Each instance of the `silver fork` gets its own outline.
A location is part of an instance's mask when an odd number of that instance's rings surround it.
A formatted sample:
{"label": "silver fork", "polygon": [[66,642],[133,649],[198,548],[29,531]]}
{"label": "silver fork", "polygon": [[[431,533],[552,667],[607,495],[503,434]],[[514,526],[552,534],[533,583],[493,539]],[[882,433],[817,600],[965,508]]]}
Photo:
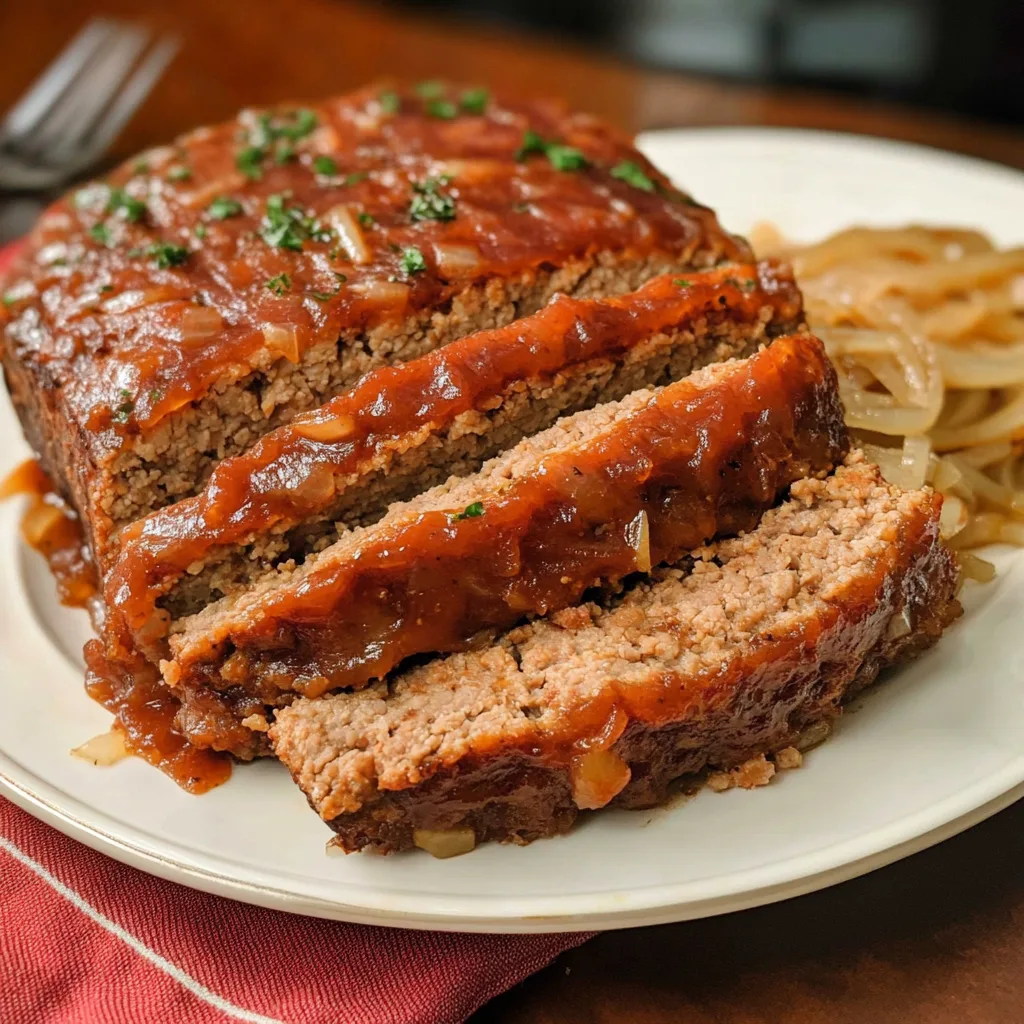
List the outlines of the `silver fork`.
{"label": "silver fork", "polygon": [[145,29],[112,19],[96,18],[87,23],[0,124],[0,191],[45,191],[69,182],[97,161],[149,93],[178,49],[178,40],[164,36],[150,48],[151,34]]}

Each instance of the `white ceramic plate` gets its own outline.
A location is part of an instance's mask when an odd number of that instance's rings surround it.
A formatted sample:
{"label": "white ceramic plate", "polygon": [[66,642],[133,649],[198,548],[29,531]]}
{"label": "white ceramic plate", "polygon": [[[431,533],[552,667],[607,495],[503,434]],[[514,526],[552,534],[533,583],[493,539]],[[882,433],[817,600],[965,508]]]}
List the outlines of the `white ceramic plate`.
{"label": "white ceramic plate", "polygon": [[[640,925],[708,915],[784,898],[859,874],[952,835],[1024,793],[1024,648],[1019,640],[1024,609],[1024,557],[1004,552],[995,584],[968,588],[969,611],[936,649],[858,702],[830,741],[807,757],[805,769],[785,774],[765,790],[710,793],[656,812],[614,812],[593,816],[570,835],[519,848],[490,845],[455,860],[436,861],[425,855],[326,857],[327,832],[278,764],[262,763],[237,770],[230,783],[201,798],[190,797],[156,771],[133,759],[103,770],[68,756],[69,749],[108,727],[109,716],[82,693],[80,650],[88,631],[84,615],[56,606],[46,567],[17,540],[18,503],[0,507],[0,780],[7,796],[60,830],[141,869],[204,890],[282,910],[375,924],[485,931],[547,931]],[[981,227],[1003,244],[1024,243],[1024,175],[938,152],[849,137],[787,131],[705,130],[653,134],[644,139],[645,150],[682,185],[719,210],[725,225],[741,232],[768,218],[795,237],[811,239],[852,223],[952,222]],[[0,471],[28,454],[5,401],[0,408]]]}

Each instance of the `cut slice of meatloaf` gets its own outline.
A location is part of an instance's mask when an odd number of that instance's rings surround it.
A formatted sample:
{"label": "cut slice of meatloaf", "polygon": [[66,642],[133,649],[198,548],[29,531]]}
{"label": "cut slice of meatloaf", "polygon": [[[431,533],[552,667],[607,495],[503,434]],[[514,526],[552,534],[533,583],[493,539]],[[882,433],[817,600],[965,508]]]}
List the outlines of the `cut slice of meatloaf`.
{"label": "cut slice of meatloaf", "polygon": [[416,93],[364,90],[308,108],[244,112],[233,122],[193,133],[60,200],[44,214],[4,284],[2,362],[27,435],[46,469],[82,514],[102,569],[113,554],[118,527],[200,488],[217,460],[241,452],[265,433],[338,393],[375,366],[415,357],[475,330],[501,325],[543,306],[555,292],[585,296],[625,293],[658,273],[750,258],[749,246],[721,230],[713,214],[676,189],[619,134],[593,118],[569,113],[557,104],[490,101],[482,111],[458,106],[458,91],[427,100]]}
{"label": "cut slice of meatloaf", "polygon": [[910,657],[933,642],[958,613],[956,560],[939,540],[940,498],[929,491],[899,491],[856,453],[832,478],[794,483],[789,501],[767,513],[754,532],[699,549],[678,568],[661,571],[604,604],[585,604],[511,631],[490,647],[429,662],[360,692],[299,701],[279,711],[269,733],[276,753],[346,850],[396,851],[450,837],[464,848],[486,840],[525,842],[569,829],[582,808],[651,806],[665,800],[670,782],[710,767],[726,769],[787,746],[810,725],[836,716],[845,697],[873,680],[881,668]]}
{"label": "cut slice of meatloaf", "polygon": [[575,604],[587,588],[609,585],[630,574],[677,557],[714,536],[752,528],[785,487],[806,475],[827,473],[845,454],[847,443],[835,373],[820,342],[808,333],[783,337],[748,360],[719,363],[659,390],[646,390],[565,419],[486,464],[477,475],[453,479],[407,503],[396,505],[375,525],[353,530],[294,570],[287,568],[173,626],[163,675],[186,701],[194,690],[241,691],[272,705],[294,693],[312,697],[331,689],[363,686],[414,654],[462,649],[483,631],[509,627],[522,618]]}
{"label": "cut slice of meatloaf", "polygon": [[477,471],[483,462],[571,413],[622,397],[646,385],[664,385],[707,363],[750,354],[761,341],[792,329],[800,322],[800,294],[788,269],[765,264],[728,266],[683,277],[662,276],[624,297],[600,300],[559,297],[536,314],[500,328],[478,332],[402,366],[382,368],[365,376],[355,388],[265,437],[246,453],[219,463],[203,493],[154,513],[122,532],[122,549],[107,581],[111,628],[124,627],[152,658],[164,656],[152,616],[160,608],[174,620],[196,612],[218,598],[250,586],[282,560],[297,560],[337,539],[340,529],[373,523],[395,502],[405,500],[449,478]]}

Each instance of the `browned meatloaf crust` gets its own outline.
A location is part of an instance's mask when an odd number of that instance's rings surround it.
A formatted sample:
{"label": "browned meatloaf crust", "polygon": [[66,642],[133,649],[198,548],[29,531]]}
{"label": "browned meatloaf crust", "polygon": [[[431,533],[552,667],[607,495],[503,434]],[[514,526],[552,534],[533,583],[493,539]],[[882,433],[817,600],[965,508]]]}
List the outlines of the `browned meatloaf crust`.
{"label": "browned meatloaf crust", "polygon": [[628,291],[659,272],[750,258],[749,247],[722,231],[713,214],[678,191],[620,135],[592,117],[567,113],[559,104],[488,102],[482,112],[464,109],[454,89],[455,117],[437,116],[437,100],[406,91],[382,102],[378,89],[367,89],[305,109],[243,112],[234,122],[194,132],[60,201],[42,217],[4,286],[3,361],[9,388],[32,446],[84,518],[102,568],[114,552],[115,529],[164,504],[195,492],[218,460],[245,450],[260,436],[337,393],[374,366],[414,357],[477,329],[493,327],[540,308],[553,294],[602,295]]}
{"label": "browned meatloaf crust", "polygon": [[509,628],[522,618],[572,606],[591,586],[606,587],[631,574],[679,557],[712,537],[750,529],[790,483],[810,474],[826,474],[847,452],[847,440],[834,370],[820,342],[808,333],[781,338],[748,360],[715,364],[663,389],[638,391],[622,400],[568,417],[488,463],[477,475],[453,479],[409,502],[393,506],[379,523],[352,531],[293,571],[282,571],[176,625],[163,675],[188,707],[191,690],[243,691],[272,705],[293,692],[312,697],[341,687],[361,687],[415,654],[462,649],[484,630]]}
{"label": "browned meatloaf crust", "polygon": [[627,296],[602,300],[559,297],[536,314],[500,328],[475,333],[408,363],[371,372],[350,391],[264,437],[248,453],[220,462],[203,492],[152,514],[122,532],[122,550],[107,580],[110,628],[124,628],[153,658],[162,656],[163,609],[172,620],[195,613],[218,598],[247,587],[287,559],[299,560],[337,539],[340,529],[374,523],[390,505],[442,483],[450,474],[466,475],[525,437],[547,428],[560,416],[619,398],[645,385],[664,385],[707,363],[750,354],[761,341],[796,327],[801,317],[800,296],[789,269],[763,264],[727,266],[687,276],[662,275]]}
{"label": "browned meatloaf crust", "polygon": [[729,768],[759,754],[783,748],[812,723],[835,716],[845,695],[873,680],[879,670],[930,645],[959,610],[954,595],[958,575],[955,559],[938,539],[939,497],[928,491],[900,492],[856,454],[833,477],[794,483],[790,501],[766,514],[757,531],[695,551],[687,568],[661,571],[606,606],[586,604],[513,631],[492,647],[435,661],[363,691],[297,702],[279,712],[270,733],[275,751],[346,850],[396,851],[414,846],[416,830],[472,830],[475,839],[523,842],[569,829],[581,808],[650,806],[664,800],[671,781],[709,767]]}

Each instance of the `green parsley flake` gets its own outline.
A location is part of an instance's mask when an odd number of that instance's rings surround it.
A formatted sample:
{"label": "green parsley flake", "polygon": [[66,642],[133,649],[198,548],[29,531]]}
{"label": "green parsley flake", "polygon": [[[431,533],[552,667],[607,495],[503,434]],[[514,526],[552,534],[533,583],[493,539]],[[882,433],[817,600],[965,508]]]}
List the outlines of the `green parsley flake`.
{"label": "green parsley flake", "polygon": [[126,389],[119,389],[119,395],[125,400],[112,412],[112,418],[114,422],[122,424],[126,423],[130,417],[134,409],[134,402],[132,399],[132,393]]}
{"label": "green parsley flake", "polygon": [[185,166],[179,165],[169,169],[166,176],[168,181],[175,182],[189,181],[192,177],[192,173],[191,169]]}
{"label": "green parsley flake", "polygon": [[453,119],[457,114],[458,110],[455,104],[449,100],[445,99],[434,99],[427,102],[425,106],[426,111],[430,116],[441,119]]}
{"label": "green parsley flake", "polygon": [[332,176],[338,174],[338,166],[335,160],[329,156],[325,155],[320,155],[315,158],[313,162],[313,169],[318,174],[328,176]]}
{"label": "green parsley flake", "polygon": [[399,112],[401,103],[399,95],[393,91],[384,91],[378,97],[378,102],[383,113],[394,115]]}
{"label": "green parsley flake", "polygon": [[623,181],[632,186],[647,192],[655,192],[655,183],[643,170],[640,166],[631,161],[624,161],[610,169],[611,176]]}
{"label": "green parsley flake", "polygon": [[357,217],[359,224],[365,227],[369,227],[374,226],[376,222],[374,217],[367,212],[363,211],[358,214]]}
{"label": "green parsley flake", "polygon": [[201,223],[195,226],[194,231],[195,237],[202,239],[206,237],[208,232],[207,226]]}
{"label": "green parsley flake", "polygon": [[133,173],[139,175],[149,174],[150,168],[150,163],[143,159],[137,161],[133,166]]}
{"label": "green parsley flake", "polygon": [[158,403],[164,396],[164,392],[160,389],[153,389],[149,391],[148,396],[152,403]]}
{"label": "green parsley flake", "polygon": [[529,155],[533,153],[545,153],[547,148],[545,140],[536,132],[531,129],[527,129],[524,134],[523,139],[519,148],[514,155],[515,161],[522,161]]}
{"label": "green parsley flake", "polygon": [[571,171],[584,169],[589,166],[589,162],[585,155],[578,148],[556,143],[551,143],[546,146],[546,154],[551,164],[559,171]]}
{"label": "green parsley flake", "polygon": [[457,513],[449,513],[448,517],[451,522],[480,517],[484,515],[485,510],[482,502],[477,501],[470,504],[461,512]]}
{"label": "green parsley flake", "polygon": [[102,245],[109,247],[111,243],[110,231],[106,224],[101,222],[93,225],[89,230],[89,236]]}
{"label": "green parsley flake", "polygon": [[243,212],[242,204],[238,201],[229,197],[221,196],[214,199],[207,208],[207,212],[210,217],[216,220],[222,220],[241,215]]}
{"label": "green parsley flake", "polygon": [[413,274],[422,272],[426,270],[426,263],[422,253],[417,247],[409,247],[402,252],[401,263],[401,267],[406,274]]}
{"label": "green parsley flake", "polygon": [[2,299],[3,305],[8,308],[15,304],[18,300],[17,296],[10,292],[8,292],[3,294]]}
{"label": "green parsley flake", "polygon": [[106,294],[111,292],[114,290],[114,286],[111,284],[104,284],[99,289],[101,294]]}
{"label": "green parsley flake", "polygon": [[261,165],[264,154],[262,148],[255,146],[246,146],[236,154],[236,166],[249,180],[254,181],[261,180],[263,173]]}
{"label": "green parsley flake", "polygon": [[166,269],[183,264],[189,258],[189,252],[185,247],[166,242],[158,241],[148,247],[147,254],[153,258],[156,265],[159,269]]}
{"label": "green parsley flake", "polygon": [[440,191],[441,184],[446,184],[449,179],[430,177],[419,183],[413,183],[414,195],[409,208],[410,217],[413,221],[426,220],[449,221],[454,219],[456,214],[454,198]]}
{"label": "green parsley flake", "polygon": [[331,230],[322,227],[313,217],[308,215],[300,207],[285,207],[285,194],[274,194],[267,198],[265,213],[260,232],[261,237],[268,245],[301,252],[305,240],[325,242],[333,238]]}
{"label": "green parsley flake", "polygon": [[283,272],[266,281],[265,287],[276,295],[281,296],[287,291],[291,289],[291,280],[288,273]]}
{"label": "green parsley flake", "polygon": [[369,177],[369,173],[366,171],[357,171],[346,175],[342,182],[347,186],[351,186],[359,183],[365,180]]}
{"label": "green parsley flake", "polygon": [[474,114],[483,114],[485,111],[490,99],[490,95],[487,89],[483,88],[473,88],[463,92],[460,98],[460,103],[462,107],[466,112]]}
{"label": "green parsley flake", "polygon": [[282,165],[296,158],[296,149],[290,142],[282,141],[275,146],[274,155],[274,159],[275,163]]}
{"label": "green parsley flake", "polygon": [[122,188],[113,188],[110,192],[106,208],[107,213],[120,213],[124,219],[130,222],[138,222],[146,215],[147,208],[145,203],[130,196]]}
{"label": "green parsley flake", "polygon": [[686,288],[691,287],[692,283],[691,280],[683,278],[677,278],[673,280],[673,284],[681,288]]}
{"label": "green parsley flake", "polygon": [[443,96],[445,90],[443,82],[435,80],[429,80],[418,83],[414,88],[417,94],[424,99],[436,99]]}

